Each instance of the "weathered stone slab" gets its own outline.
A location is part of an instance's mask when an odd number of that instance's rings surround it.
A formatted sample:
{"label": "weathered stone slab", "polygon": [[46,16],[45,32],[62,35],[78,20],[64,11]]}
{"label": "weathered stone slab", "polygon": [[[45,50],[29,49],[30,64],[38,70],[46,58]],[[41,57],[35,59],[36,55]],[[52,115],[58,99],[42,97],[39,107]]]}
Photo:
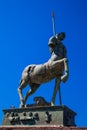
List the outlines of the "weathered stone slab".
{"label": "weathered stone slab", "polygon": [[3,110],[4,114],[3,121],[2,120],[2,125],[31,125],[29,126],[34,125],[52,125],[67,126],[76,126],[75,123],[75,117],[76,113],[72,111],[72,110],[65,106],[38,106],[34,107],[22,108],[9,109]]}

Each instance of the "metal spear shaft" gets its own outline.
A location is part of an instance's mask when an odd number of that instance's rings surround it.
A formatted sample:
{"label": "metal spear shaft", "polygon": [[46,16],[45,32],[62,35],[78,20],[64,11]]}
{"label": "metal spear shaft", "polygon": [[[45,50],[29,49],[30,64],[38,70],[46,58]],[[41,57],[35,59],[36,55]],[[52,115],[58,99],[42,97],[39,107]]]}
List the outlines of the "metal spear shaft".
{"label": "metal spear shaft", "polygon": [[[55,22],[54,14],[54,11],[52,11],[52,20],[53,30],[53,34],[55,37],[56,33]],[[61,106],[62,104],[62,100],[61,93],[60,84],[59,87],[59,100]],[[58,85],[58,84],[57,83],[57,85]]]}
{"label": "metal spear shaft", "polygon": [[52,11],[52,20],[53,30],[53,34],[55,37],[56,33],[55,24],[54,15],[54,11]]}

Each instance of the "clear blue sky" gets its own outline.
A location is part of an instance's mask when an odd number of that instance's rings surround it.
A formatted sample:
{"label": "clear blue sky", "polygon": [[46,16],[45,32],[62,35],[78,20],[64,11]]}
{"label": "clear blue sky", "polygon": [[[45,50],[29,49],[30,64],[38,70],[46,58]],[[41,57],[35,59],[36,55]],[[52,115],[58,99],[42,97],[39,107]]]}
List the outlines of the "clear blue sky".
{"label": "clear blue sky", "polygon": [[[87,0],[0,0],[0,125],[2,118],[3,114],[2,110],[8,108],[12,105],[18,108],[19,106],[19,98],[17,90],[21,76],[22,71],[26,65],[34,63],[38,64],[46,62],[50,58],[50,54],[48,48],[48,39],[53,35],[51,13],[53,9],[55,13],[55,19],[56,29],[57,33],[64,31],[66,32],[66,39],[64,40],[64,44],[67,49],[67,53],[69,61],[69,68],[70,72],[69,79],[66,84],[61,83],[62,98],[63,104],[67,106],[73,110],[77,113],[76,120],[76,126],[87,126],[87,75],[86,77],[87,69]],[[43,96],[46,100],[50,102],[53,93],[54,81],[48,83],[41,86],[34,95],[31,96],[27,102],[28,103],[33,103],[33,98],[36,96]],[[59,103],[59,99],[57,94],[56,105],[60,104]],[[28,88],[24,90],[25,94]]]}

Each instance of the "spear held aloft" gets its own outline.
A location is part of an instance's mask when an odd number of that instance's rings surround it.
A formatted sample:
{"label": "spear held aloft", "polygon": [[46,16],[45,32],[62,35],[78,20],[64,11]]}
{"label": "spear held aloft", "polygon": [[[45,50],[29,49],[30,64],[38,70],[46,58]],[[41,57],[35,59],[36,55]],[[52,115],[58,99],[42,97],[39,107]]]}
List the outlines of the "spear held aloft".
{"label": "spear held aloft", "polygon": [[[55,100],[57,91],[59,90],[59,101],[61,106],[62,104],[62,100],[61,93],[60,84],[60,80],[59,80],[56,78],[55,86],[54,91],[54,96],[53,94],[51,105],[53,105],[53,103]],[[55,23],[54,15],[54,11],[52,11],[52,19],[53,31],[53,35],[56,36],[56,32]]]}
{"label": "spear held aloft", "polygon": [[53,30],[53,34],[55,37],[56,33],[55,24],[54,15],[54,11],[52,11],[52,20]]}

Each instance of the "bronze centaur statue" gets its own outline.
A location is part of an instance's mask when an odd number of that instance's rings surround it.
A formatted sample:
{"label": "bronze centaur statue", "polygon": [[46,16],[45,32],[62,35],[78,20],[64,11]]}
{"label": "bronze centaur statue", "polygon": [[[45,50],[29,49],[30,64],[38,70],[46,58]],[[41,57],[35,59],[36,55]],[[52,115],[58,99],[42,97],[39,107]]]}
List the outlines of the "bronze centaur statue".
{"label": "bronze centaur statue", "polygon": [[[56,81],[53,95],[51,103],[51,105],[54,105],[57,91],[58,91],[59,86],[61,82],[62,80],[62,82],[66,82],[68,78],[68,67],[66,53],[66,49],[64,45],[63,45],[61,41],[65,38],[65,33],[62,32],[62,33],[57,34],[57,35],[50,38],[48,44],[51,54],[51,57],[46,63],[37,65],[35,64],[28,65],[24,70],[23,70],[21,79],[19,89],[18,87],[18,91],[20,98],[20,107],[24,107],[26,104],[26,102],[29,96],[33,94],[39,87],[40,85],[49,81],[55,78],[56,78]],[[23,99],[22,90],[23,89],[28,85],[30,85],[30,89],[26,94],[24,98]]]}

